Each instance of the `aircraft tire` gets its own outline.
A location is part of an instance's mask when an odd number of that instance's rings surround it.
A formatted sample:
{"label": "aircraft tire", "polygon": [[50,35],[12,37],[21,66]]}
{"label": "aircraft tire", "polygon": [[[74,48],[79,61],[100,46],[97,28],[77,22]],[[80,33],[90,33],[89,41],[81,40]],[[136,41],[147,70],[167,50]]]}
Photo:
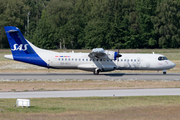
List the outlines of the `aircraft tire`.
{"label": "aircraft tire", "polygon": [[99,70],[94,69],[96,70],[93,71],[94,75],[98,75],[99,74]]}

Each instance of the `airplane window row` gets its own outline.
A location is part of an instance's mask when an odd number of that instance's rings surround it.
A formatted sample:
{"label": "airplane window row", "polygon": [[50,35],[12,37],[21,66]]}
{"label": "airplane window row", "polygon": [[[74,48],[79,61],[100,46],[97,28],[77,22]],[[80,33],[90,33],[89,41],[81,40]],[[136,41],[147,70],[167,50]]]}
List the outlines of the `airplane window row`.
{"label": "airplane window row", "polygon": [[130,62],[137,62],[135,61],[140,62],[139,58],[138,60],[134,59],[123,59],[119,60],[118,58],[118,63],[119,61],[124,62],[122,61],[127,62],[125,61]]}
{"label": "airplane window row", "polygon": [[[106,59],[84,59],[78,58],[80,59],[74,58],[60,58],[57,60],[62,61],[105,61],[103,62],[108,61],[106,62],[111,61],[113,60]],[[135,61],[140,62],[139,58],[138,60],[134,59],[118,59],[117,61],[120,62],[118,61],[124,62],[122,61],[127,62],[131,62],[129,61],[133,62],[137,62]],[[117,60],[114,60],[115,61]]]}
{"label": "airplane window row", "polygon": [[113,60],[103,59],[82,59],[78,58],[80,59],[75,58],[69,59],[71,58],[60,58],[57,60],[62,61],[111,61]]}

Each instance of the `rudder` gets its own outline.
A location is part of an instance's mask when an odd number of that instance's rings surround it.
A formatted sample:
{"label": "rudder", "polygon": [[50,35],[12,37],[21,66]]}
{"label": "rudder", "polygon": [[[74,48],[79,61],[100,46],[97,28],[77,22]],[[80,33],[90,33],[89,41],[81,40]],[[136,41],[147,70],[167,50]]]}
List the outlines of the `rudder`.
{"label": "rudder", "polygon": [[35,52],[26,40],[20,31],[17,27],[9,26],[5,26],[7,27],[4,27],[8,40],[11,50],[11,51],[13,55],[28,54],[34,54]]}
{"label": "rudder", "polygon": [[21,32],[20,31],[17,27],[9,26],[5,26],[7,27],[4,27],[7,37],[10,47],[12,54],[13,55],[5,55],[5,58],[12,59],[14,60],[23,62],[37,65],[45,67],[47,67],[47,63],[41,58],[35,50],[36,49],[32,49],[36,46],[33,47],[31,43],[25,39]]}

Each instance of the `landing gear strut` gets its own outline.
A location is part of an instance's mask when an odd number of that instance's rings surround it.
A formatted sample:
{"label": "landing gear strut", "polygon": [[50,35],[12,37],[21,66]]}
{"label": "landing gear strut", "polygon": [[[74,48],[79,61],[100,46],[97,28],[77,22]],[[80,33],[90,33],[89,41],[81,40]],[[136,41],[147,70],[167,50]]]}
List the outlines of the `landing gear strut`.
{"label": "landing gear strut", "polygon": [[93,73],[95,74],[93,75],[98,75],[100,70],[96,69],[94,69]]}

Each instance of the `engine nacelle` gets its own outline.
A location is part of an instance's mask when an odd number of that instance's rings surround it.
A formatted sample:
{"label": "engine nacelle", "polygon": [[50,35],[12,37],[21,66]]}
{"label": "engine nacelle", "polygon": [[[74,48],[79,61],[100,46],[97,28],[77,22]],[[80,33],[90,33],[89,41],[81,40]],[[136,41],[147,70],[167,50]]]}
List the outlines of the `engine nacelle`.
{"label": "engine nacelle", "polygon": [[91,53],[90,52],[89,57],[94,58],[107,59],[116,60],[117,57],[121,57],[121,56],[118,52],[105,50],[102,48],[97,48],[93,49]]}
{"label": "engine nacelle", "polygon": [[92,52],[103,53],[106,51],[102,48],[94,48],[92,51]]}
{"label": "engine nacelle", "polygon": [[116,60],[118,53],[119,52],[111,51],[107,51],[109,50],[105,51],[106,54],[108,58],[112,60]]}

